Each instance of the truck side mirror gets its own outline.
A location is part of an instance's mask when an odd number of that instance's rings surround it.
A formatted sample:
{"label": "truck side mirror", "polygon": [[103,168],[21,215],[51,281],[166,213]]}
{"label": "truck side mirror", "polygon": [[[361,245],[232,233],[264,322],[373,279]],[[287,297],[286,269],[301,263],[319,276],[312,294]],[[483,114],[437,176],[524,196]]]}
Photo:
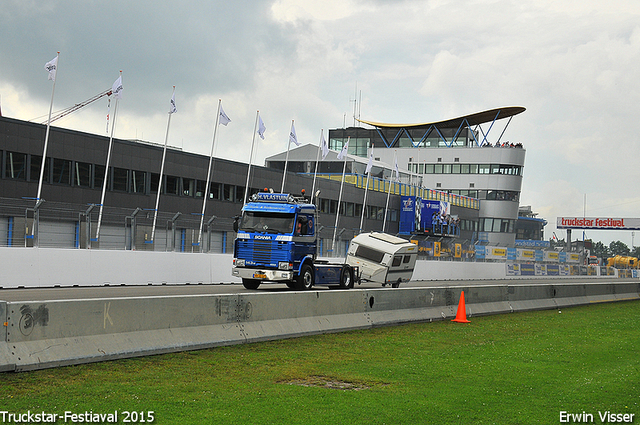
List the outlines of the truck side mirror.
{"label": "truck side mirror", "polygon": [[236,216],[234,217],[233,228],[234,232],[238,233],[239,225],[240,216]]}

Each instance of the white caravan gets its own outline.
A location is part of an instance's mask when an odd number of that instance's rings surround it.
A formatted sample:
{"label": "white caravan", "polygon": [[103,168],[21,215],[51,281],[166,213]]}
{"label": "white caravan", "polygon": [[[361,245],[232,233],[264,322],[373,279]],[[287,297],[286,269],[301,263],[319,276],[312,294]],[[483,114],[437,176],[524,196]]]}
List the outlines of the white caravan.
{"label": "white caravan", "polygon": [[390,284],[396,289],[401,282],[411,280],[418,253],[418,246],[404,239],[388,234],[376,232],[359,234],[351,240],[348,251],[346,261],[350,266],[358,266],[360,271],[359,279],[363,281],[380,282],[383,286]]}

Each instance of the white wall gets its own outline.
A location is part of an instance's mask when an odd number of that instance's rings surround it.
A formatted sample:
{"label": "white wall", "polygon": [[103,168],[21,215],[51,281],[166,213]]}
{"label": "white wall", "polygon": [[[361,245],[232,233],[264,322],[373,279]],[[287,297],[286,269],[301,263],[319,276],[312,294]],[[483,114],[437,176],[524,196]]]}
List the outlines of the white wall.
{"label": "white wall", "polygon": [[22,286],[29,287],[63,285],[61,286],[82,285],[125,284],[198,283],[221,283],[240,282],[237,278],[231,276],[232,256],[228,254],[204,254],[111,250],[88,250],[72,249],[0,247],[0,287],[9,288]]}

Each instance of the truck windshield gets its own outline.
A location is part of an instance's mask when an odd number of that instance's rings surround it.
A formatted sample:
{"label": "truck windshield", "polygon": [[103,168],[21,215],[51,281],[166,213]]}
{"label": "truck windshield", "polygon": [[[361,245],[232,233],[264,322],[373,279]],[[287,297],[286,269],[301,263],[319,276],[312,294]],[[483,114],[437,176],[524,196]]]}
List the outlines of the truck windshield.
{"label": "truck windshield", "polygon": [[249,212],[244,212],[238,229],[249,232],[263,232],[281,234],[289,234],[293,232],[294,218],[296,214],[290,213],[281,213]]}

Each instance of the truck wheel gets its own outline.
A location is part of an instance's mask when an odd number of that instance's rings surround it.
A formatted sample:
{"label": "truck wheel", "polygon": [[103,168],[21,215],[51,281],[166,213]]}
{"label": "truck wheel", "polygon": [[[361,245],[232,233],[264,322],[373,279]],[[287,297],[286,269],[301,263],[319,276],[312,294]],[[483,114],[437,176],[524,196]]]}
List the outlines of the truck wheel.
{"label": "truck wheel", "polygon": [[392,284],[392,288],[397,288],[399,287],[402,280],[400,279],[398,279],[398,281]]}
{"label": "truck wheel", "polygon": [[297,284],[296,289],[301,290],[307,290],[311,289],[314,283],[314,272],[311,266],[306,264],[303,265],[300,273],[297,279]]}
{"label": "truck wheel", "polygon": [[344,266],[341,272],[340,281],[340,287],[344,289],[350,289],[354,287],[353,272],[353,270],[349,267]]}
{"label": "truck wheel", "polygon": [[257,289],[260,285],[261,281],[260,280],[250,279],[242,279],[243,286],[247,289],[251,289],[253,290]]}

